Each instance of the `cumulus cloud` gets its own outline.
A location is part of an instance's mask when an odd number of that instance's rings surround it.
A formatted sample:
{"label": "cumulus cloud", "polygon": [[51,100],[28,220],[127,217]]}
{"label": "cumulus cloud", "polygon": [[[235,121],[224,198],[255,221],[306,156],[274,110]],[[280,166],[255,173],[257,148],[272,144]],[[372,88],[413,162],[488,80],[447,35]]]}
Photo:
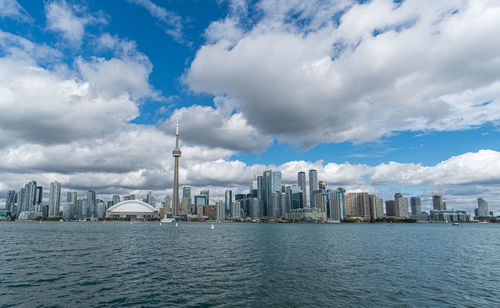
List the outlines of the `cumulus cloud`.
{"label": "cumulus cloud", "polygon": [[500,25],[500,6],[491,1],[467,1],[427,2],[409,0],[399,3],[388,0],[380,0],[361,3],[346,1],[278,1],[264,0],[254,5],[261,17],[253,23],[242,23],[240,15],[231,15],[210,25],[207,31],[207,44],[199,49],[184,79],[192,91],[228,96],[240,102],[239,109],[249,125],[266,135],[276,136],[278,140],[306,147],[322,142],[371,141],[398,131],[443,130],[465,129],[499,119],[500,104],[499,69],[500,39],[496,32]]}
{"label": "cumulus cloud", "polygon": [[242,113],[235,110],[230,100],[216,100],[215,107],[194,105],[189,107],[185,107],[179,108],[174,111],[169,119],[162,124],[163,129],[170,130],[175,126],[175,122],[178,121],[182,124],[182,139],[189,143],[216,147],[220,147],[232,150],[246,152],[263,151],[273,142],[273,138],[261,134],[253,127],[248,124]]}
{"label": "cumulus cloud", "polygon": [[101,16],[95,16],[88,13],[82,8],[77,6],[69,6],[65,0],[55,0],[47,2],[46,1],[45,10],[47,21],[47,29],[60,33],[69,43],[75,47],[79,47],[81,45],[83,37],[85,33],[85,27],[90,24],[106,23],[106,19]]}

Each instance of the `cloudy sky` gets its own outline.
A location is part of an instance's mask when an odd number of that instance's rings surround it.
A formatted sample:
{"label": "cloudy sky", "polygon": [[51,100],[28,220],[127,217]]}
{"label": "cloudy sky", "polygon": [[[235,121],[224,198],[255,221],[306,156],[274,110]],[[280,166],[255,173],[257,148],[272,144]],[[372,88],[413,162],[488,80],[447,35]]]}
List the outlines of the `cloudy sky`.
{"label": "cloudy sky", "polygon": [[207,187],[215,198],[222,197],[224,190],[246,191],[253,177],[270,168],[282,171],[285,183],[296,183],[297,172],[314,168],[330,187],[344,186],[349,191],[368,191],[389,199],[396,192],[423,198],[424,208],[429,210],[431,193],[442,193],[450,208],[472,210],[478,197],[484,197],[496,211],[500,211],[500,1],[490,0],[402,1],[380,0],[365,1],[335,0],[231,0],[146,0],[86,1],[58,0],[50,1],[0,0],[0,205],[9,189],[17,190],[33,178],[47,189],[51,180],[61,181],[64,191],[95,189],[104,200],[112,193],[144,195],[150,189],[158,198],[172,192],[175,121],[180,121],[182,153],[180,183],[192,185],[195,193]]}

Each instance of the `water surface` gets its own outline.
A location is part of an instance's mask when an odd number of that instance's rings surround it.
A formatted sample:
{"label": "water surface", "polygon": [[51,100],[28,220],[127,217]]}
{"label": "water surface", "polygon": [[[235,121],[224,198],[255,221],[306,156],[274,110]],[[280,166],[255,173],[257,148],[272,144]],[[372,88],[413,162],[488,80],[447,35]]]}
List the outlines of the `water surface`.
{"label": "water surface", "polygon": [[176,228],[174,224],[145,223],[116,223],[0,222],[0,306],[122,307],[197,306],[287,306],[291,307],[320,306],[500,306],[500,224],[490,224],[453,226],[445,224],[344,224],[340,225],[294,224],[255,224],[217,223],[212,231],[208,223],[182,223]]}

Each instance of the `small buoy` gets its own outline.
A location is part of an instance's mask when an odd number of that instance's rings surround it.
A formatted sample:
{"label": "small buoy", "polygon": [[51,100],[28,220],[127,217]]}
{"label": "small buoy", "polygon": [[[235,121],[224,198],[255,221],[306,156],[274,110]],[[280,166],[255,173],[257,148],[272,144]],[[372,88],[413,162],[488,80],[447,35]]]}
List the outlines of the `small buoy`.
{"label": "small buoy", "polygon": [[214,230],[214,224],[211,225],[211,230]]}
{"label": "small buoy", "polygon": [[160,223],[160,227],[162,225],[161,221]]}
{"label": "small buoy", "polygon": [[178,223],[176,222],[175,226],[178,227]]}

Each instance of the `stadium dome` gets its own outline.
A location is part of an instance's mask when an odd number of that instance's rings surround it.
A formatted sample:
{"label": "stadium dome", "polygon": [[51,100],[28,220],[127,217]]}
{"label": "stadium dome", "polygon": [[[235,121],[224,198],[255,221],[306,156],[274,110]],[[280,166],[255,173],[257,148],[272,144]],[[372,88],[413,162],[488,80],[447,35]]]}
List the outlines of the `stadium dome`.
{"label": "stadium dome", "polygon": [[128,200],[116,204],[108,209],[106,212],[106,218],[124,218],[129,217],[132,219],[147,219],[154,218],[158,217],[158,210],[146,203],[140,201],[134,200]]}

